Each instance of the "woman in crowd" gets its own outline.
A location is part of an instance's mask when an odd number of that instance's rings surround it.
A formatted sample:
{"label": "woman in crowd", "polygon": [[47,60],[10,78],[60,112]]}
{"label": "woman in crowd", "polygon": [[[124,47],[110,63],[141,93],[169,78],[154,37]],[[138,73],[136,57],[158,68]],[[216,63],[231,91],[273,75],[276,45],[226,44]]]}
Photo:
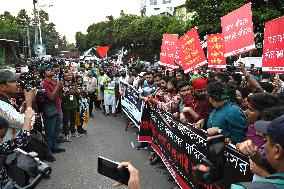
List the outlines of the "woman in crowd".
{"label": "woman in crowd", "polygon": [[79,134],[87,134],[87,130],[83,129],[83,124],[86,123],[87,125],[88,121],[88,98],[87,91],[84,85],[83,84],[83,80],[82,76],[79,76],[79,74],[76,78],[77,89],[79,90],[78,104],[77,113],[76,119],[77,131]]}
{"label": "woman in crowd", "polygon": [[[251,158],[251,169],[254,169],[254,173],[259,176],[269,176],[266,174],[272,174],[273,172],[268,164],[265,164],[266,168],[256,168],[259,159],[265,156],[263,147],[266,141],[263,134],[261,130],[257,128],[256,122],[262,119],[265,118],[265,116],[262,118],[263,114],[266,110],[269,111],[270,108],[279,104],[279,99],[269,93],[257,93],[248,97],[248,108],[245,113],[246,113],[248,120],[248,131],[246,135],[247,140],[243,142],[236,145],[238,150]],[[266,121],[270,121],[277,117],[280,114],[276,111],[274,111],[275,117],[268,117],[269,113],[267,112],[264,114],[266,115]],[[256,176],[253,178],[256,179]],[[253,154],[251,153],[253,150]]]}
{"label": "woman in crowd", "polygon": [[236,87],[236,102],[235,102],[244,112],[247,108],[247,99],[248,95],[252,92],[251,91],[249,88],[245,87]]}

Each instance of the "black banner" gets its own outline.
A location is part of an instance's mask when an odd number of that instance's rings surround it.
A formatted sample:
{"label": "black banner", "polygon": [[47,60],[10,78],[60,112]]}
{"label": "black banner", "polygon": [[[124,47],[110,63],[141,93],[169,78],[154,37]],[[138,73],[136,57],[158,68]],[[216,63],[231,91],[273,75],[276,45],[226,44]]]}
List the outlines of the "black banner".
{"label": "black banner", "polygon": [[[154,108],[147,107],[143,113],[141,128],[144,128],[145,133],[149,132],[150,128],[152,131],[152,135],[147,137],[152,137],[151,145],[161,158],[174,178],[181,188],[206,188],[210,189],[229,188],[232,183],[243,182],[250,182],[252,179],[252,174],[249,169],[249,159],[245,156],[239,153],[231,146],[227,145],[225,149],[225,160],[224,177],[222,181],[213,185],[199,185],[194,179],[193,167],[200,163],[200,161],[206,154],[206,135],[202,130],[198,130],[188,125],[181,124],[179,121],[173,119],[170,114],[164,111]],[[143,122],[150,117],[147,123],[147,127],[143,127]]]}
{"label": "black banner", "polygon": [[132,86],[122,82],[120,82],[121,94],[121,105],[122,109],[125,113],[134,123],[137,127],[140,127],[142,114],[144,103],[144,102],[139,99],[139,94]]}
{"label": "black banner", "polygon": [[141,123],[139,130],[138,141],[141,142],[151,142],[152,140],[152,132],[153,122],[151,118],[151,115],[149,111],[151,108],[149,104],[147,103],[145,103],[144,109],[142,114]]}

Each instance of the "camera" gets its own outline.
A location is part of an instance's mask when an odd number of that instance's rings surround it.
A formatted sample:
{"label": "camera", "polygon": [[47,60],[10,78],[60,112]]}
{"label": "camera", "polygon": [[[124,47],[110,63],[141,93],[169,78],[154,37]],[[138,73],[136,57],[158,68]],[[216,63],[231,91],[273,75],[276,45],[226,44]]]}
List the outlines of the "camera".
{"label": "camera", "polygon": [[216,136],[208,137],[207,140],[207,156],[201,160],[201,164],[197,165],[198,166],[194,167],[195,178],[198,183],[207,184],[212,184],[218,182],[223,178],[224,164],[224,157],[225,137],[222,135],[218,135]]}
{"label": "camera", "polygon": [[38,185],[42,178],[48,178],[52,172],[52,168],[45,163],[41,161],[37,157],[37,153],[33,152],[28,153],[18,148],[14,151],[16,152],[16,156],[17,166],[26,172],[31,176],[34,178],[29,185],[22,187],[18,186],[16,182],[11,180],[3,187],[3,189],[26,188],[34,188]]}
{"label": "camera", "polygon": [[34,73],[30,72],[25,72],[21,74],[21,76],[20,81],[21,79],[20,85],[22,90],[30,91],[31,89],[35,88],[37,89],[37,93],[36,100],[38,102],[43,103],[45,99],[45,90],[43,89],[42,88],[40,84],[40,78],[34,75]]}

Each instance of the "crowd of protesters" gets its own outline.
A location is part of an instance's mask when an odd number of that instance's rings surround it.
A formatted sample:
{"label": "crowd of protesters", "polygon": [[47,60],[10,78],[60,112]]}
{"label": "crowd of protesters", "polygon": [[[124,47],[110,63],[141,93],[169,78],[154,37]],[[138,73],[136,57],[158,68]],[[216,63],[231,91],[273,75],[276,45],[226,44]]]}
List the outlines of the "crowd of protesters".
{"label": "crowd of protesters", "polygon": [[[282,116],[284,112],[283,81],[275,74],[263,73],[257,69],[246,69],[242,63],[236,67],[229,67],[223,70],[203,68],[187,74],[183,73],[182,66],[178,69],[168,69],[158,64],[146,64],[131,61],[121,64],[102,62],[59,61],[53,58],[51,61],[27,62],[30,79],[39,81],[31,84],[30,90],[27,86],[28,82],[24,82],[23,74],[20,66],[16,64],[15,73],[8,70],[0,70],[0,124],[2,144],[9,154],[17,147],[25,147],[31,134],[42,136],[42,142],[46,144],[46,150],[41,159],[51,162],[56,161],[52,154],[66,152],[60,146],[60,142],[72,142],[72,137],[80,137],[88,132],[83,126],[88,123],[88,119],[95,117],[94,108],[103,112],[104,116],[116,116],[121,112],[120,105],[120,82],[128,83],[140,92],[139,98],[143,101],[171,113],[173,118],[185,124],[190,122],[196,128],[205,130],[209,136],[224,134],[227,143],[235,145],[237,150],[250,158],[250,169],[254,176],[253,181],[258,182],[272,183],[278,188],[284,187],[284,120]],[[136,177],[129,187],[136,188],[141,187],[137,169],[132,168],[132,177]],[[157,154],[151,152],[149,162],[153,165],[161,161]],[[1,173],[1,187],[7,182],[7,173],[2,166]],[[138,150],[149,147],[147,143],[141,143],[137,148]],[[133,167],[128,163],[123,163],[119,166]],[[243,188],[239,185],[233,185],[232,188]],[[36,150],[31,143],[29,150]],[[43,91],[40,99],[39,90]]]}

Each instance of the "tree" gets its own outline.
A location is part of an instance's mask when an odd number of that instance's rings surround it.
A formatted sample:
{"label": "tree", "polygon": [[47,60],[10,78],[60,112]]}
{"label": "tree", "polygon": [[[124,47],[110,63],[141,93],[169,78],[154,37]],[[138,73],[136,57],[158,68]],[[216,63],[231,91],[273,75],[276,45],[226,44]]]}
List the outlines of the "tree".
{"label": "tree", "polygon": [[8,11],[6,11],[1,15],[0,16],[0,29],[1,27],[0,34],[0,38],[4,39],[8,39],[20,41],[20,45],[23,40],[23,36],[25,31],[23,27],[19,24],[16,18],[17,17],[12,16]]}
{"label": "tree", "polygon": [[106,45],[110,46],[113,44],[112,31],[112,24],[114,24],[110,21],[105,21],[107,22],[101,22],[94,24],[90,25],[87,30],[88,34],[87,36],[86,43],[88,48],[95,46],[102,45],[102,46]]}
{"label": "tree", "polygon": [[[255,39],[257,46],[261,46],[263,41],[264,23],[268,21],[276,18],[284,14],[284,0],[271,0],[267,1],[263,0],[236,0],[232,1],[224,0],[186,0],[186,6],[189,12],[193,12],[197,13],[193,16],[193,20],[191,22],[191,26],[195,26],[199,28],[198,29],[199,34],[202,38],[209,34],[217,33],[221,33],[221,22],[220,18],[225,15],[234,10],[249,2],[253,3],[252,4],[252,11],[254,27],[254,32],[256,35]],[[258,51],[258,55],[262,54]]]}
{"label": "tree", "polygon": [[143,17],[139,19],[135,20],[127,27],[126,32],[127,39],[129,39],[131,43],[130,50],[132,52],[137,56],[145,60],[152,61],[154,60],[154,57],[159,55],[161,46],[162,39],[162,35],[166,33],[169,34],[183,34],[183,28],[179,21],[174,17],[163,15],[164,16],[159,16]]}
{"label": "tree", "polygon": [[76,44],[80,51],[85,50],[91,47],[96,46],[102,46],[106,45],[111,47],[109,54],[113,55],[119,50],[123,48],[129,52],[144,59],[144,60],[153,61],[155,56],[159,55],[161,44],[162,38],[162,34],[167,33],[179,34],[183,34],[185,30],[184,23],[174,17],[163,15],[147,17],[141,17],[134,15],[129,15],[125,14],[114,20],[112,16],[108,16],[108,21],[103,22],[95,23],[89,26],[87,30],[87,34],[85,35],[80,32],[76,32]]}
{"label": "tree", "polygon": [[24,20],[28,22],[26,23],[30,23],[31,21],[31,19],[28,15],[27,11],[25,9],[21,9],[18,14],[17,17],[18,22],[20,22],[20,23]]}
{"label": "tree", "polygon": [[127,31],[127,29],[132,22],[141,18],[135,15],[124,15],[115,20],[113,26],[113,35],[114,43],[117,48],[121,49],[122,47],[131,48],[132,43],[133,43],[131,39],[130,38],[129,34]]}
{"label": "tree", "polygon": [[[0,16],[0,38],[10,39],[12,40],[16,40],[20,42],[19,44],[21,45],[25,43],[26,45],[26,37],[27,29],[28,27],[30,31],[31,47],[35,46],[34,45],[34,37],[33,24],[35,23],[34,18],[30,18],[26,10],[22,9],[23,10],[20,10],[16,17],[15,17],[8,12],[6,11],[1,15]],[[60,41],[59,33],[56,31],[55,24],[51,22],[49,22],[49,17],[48,13],[40,9],[39,14],[39,18],[41,22],[41,27],[43,42],[47,47],[47,54],[53,55],[57,55],[58,53],[57,49],[55,49],[55,45],[59,43]]]}
{"label": "tree", "polygon": [[87,48],[86,41],[86,35],[84,35],[84,34],[80,32],[76,32],[75,38],[76,42],[76,47],[80,50],[78,51],[82,52],[86,51],[88,47]]}

